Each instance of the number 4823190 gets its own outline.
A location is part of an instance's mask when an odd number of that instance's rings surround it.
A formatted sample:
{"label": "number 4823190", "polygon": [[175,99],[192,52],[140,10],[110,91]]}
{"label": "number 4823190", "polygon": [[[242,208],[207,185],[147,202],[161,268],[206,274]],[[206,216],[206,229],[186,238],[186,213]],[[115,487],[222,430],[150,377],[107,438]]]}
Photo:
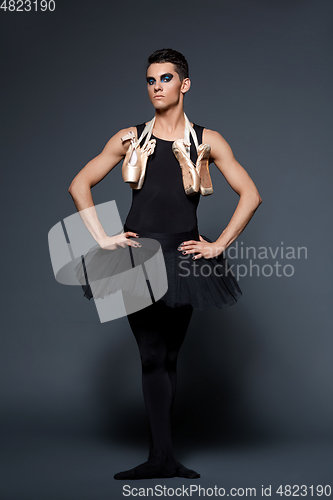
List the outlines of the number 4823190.
{"label": "number 4823190", "polygon": [[18,12],[35,11],[51,11],[51,12],[55,10],[55,0],[24,0],[26,1],[20,0],[3,0],[0,6],[0,9],[4,11],[14,11]]}

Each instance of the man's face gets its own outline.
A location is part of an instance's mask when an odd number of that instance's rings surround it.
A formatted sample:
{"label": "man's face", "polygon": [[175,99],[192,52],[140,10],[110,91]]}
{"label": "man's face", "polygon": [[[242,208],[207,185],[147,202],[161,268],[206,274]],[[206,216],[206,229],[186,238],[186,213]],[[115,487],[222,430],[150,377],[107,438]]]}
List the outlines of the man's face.
{"label": "man's face", "polygon": [[[147,70],[147,80],[148,94],[153,106],[157,109],[165,109],[173,105],[177,105],[181,98],[182,94],[181,90],[186,91],[189,86],[189,79],[186,79],[181,82],[173,64],[169,62],[165,63],[155,63],[150,65]],[[159,98],[155,96],[163,96]]]}

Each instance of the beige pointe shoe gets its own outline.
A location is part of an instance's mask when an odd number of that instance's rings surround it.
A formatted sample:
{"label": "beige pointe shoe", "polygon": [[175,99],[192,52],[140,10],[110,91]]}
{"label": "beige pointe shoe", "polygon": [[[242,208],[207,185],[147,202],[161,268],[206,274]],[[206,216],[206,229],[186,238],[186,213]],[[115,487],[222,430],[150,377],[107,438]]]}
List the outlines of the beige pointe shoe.
{"label": "beige pointe shoe", "polygon": [[130,132],[121,138],[122,142],[129,140],[131,140],[131,144],[130,144],[124,159],[122,167],[122,174],[124,182],[131,183],[131,182],[135,183],[139,181],[141,173],[142,167],[142,163],[140,150],[140,146],[136,139],[134,132],[130,130]]}
{"label": "beige pointe shoe", "polygon": [[196,163],[196,167],[200,180],[200,191],[201,195],[205,196],[213,194],[213,189],[212,182],[209,170],[209,161],[211,146],[208,144],[203,143],[198,146],[198,155]]}
{"label": "beige pointe shoe", "polygon": [[187,195],[193,195],[199,192],[200,184],[200,178],[197,171],[195,166],[187,154],[185,146],[191,146],[183,139],[179,139],[174,141],[172,145],[172,150],[180,165],[182,170],[182,175],[184,188]]}
{"label": "beige pointe shoe", "polygon": [[131,188],[136,189],[136,190],[141,189],[142,186],[144,181],[146,170],[147,161],[149,156],[154,152],[156,144],[156,139],[152,139],[147,142],[147,143],[141,150],[141,162],[142,164],[140,177],[137,183],[130,183]]}

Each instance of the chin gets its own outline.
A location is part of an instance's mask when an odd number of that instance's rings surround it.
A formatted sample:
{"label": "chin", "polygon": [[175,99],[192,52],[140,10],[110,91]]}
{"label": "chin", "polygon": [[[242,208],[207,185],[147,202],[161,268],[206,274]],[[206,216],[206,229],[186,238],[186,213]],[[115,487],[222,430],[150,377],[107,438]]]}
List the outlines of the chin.
{"label": "chin", "polygon": [[170,103],[162,102],[161,100],[157,100],[153,99],[152,103],[155,108],[158,109],[165,109],[169,107],[170,105]]}
{"label": "chin", "polygon": [[153,105],[155,109],[166,109],[167,107],[168,106],[164,106],[157,102],[156,104],[154,101]]}

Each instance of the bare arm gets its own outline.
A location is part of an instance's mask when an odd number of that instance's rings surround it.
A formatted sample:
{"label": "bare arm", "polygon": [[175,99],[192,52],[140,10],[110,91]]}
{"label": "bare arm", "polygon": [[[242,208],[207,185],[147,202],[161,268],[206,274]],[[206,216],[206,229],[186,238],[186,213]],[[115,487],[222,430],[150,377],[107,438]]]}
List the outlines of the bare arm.
{"label": "bare arm", "polygon": [[210,161],[214,162],[216,166],[224,176],[229,184],[240,197],[237,207],[229,223],[222,233],[216,241],[218,248],[223,251],[241,234],[253,216],[258,207],[263,202],[253,181],[247,172],[238,162],[235,158],[231,148],[227,142],[218,132],[207,129],[204,129],[204,137],[203,141],[211,145],[211,150]]}
{"label": "bare arm", "polygon": [[136,233],[128,232],[110,238],[105,232],[98,218],[92,197],[91,188],[100,182],[125,156],[130,143],[130,141],[122,143],[121,138],[131,130],[136,134],[136,127],[130,127],[127,129],[122,129],[109,140],[100,154],[88,162],[76,176],[71,183],[68,190],[72,197],[75,205],[85,225],[93,237],[102,248],[114,249],[116,244],[125,247],[125,245],[136,246],[132,241],[127,239],[126,236],[135,236]]}

